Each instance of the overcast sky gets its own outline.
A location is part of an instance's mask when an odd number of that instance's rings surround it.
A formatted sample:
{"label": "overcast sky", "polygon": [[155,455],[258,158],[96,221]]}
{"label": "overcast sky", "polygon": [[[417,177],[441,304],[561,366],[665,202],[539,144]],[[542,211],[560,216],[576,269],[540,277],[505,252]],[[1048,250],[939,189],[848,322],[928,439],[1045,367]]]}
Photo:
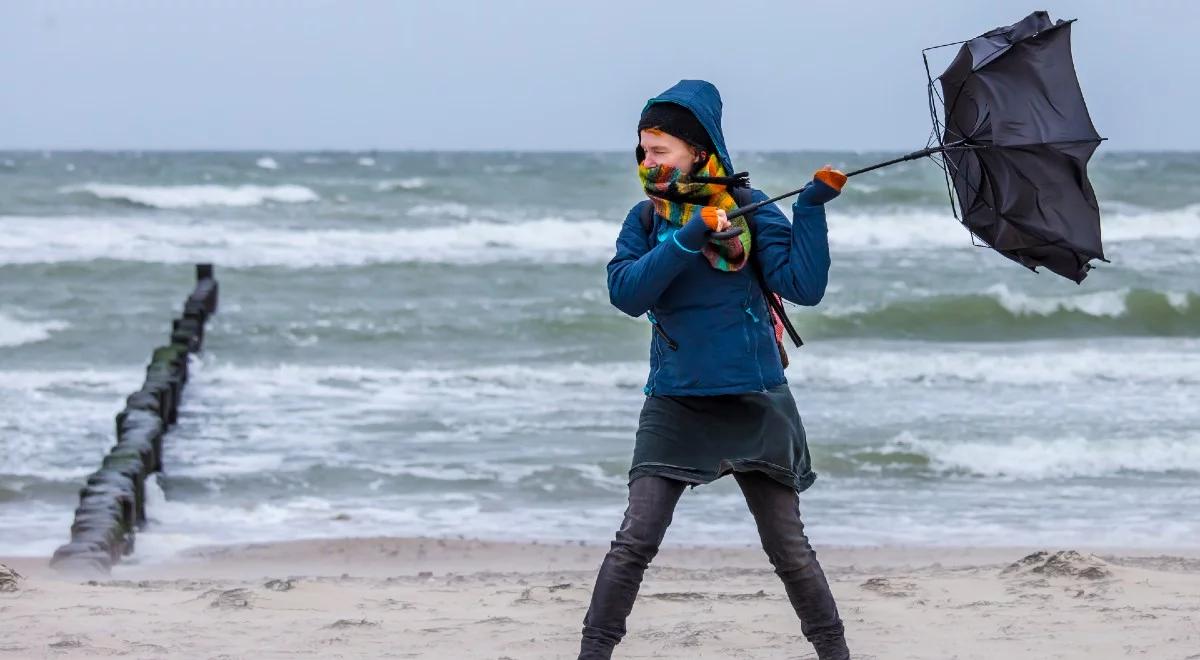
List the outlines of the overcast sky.
{"label": "overcast sky", "polygon": [[[725,102],[725,130],[731,149],[913,149],[923,147],[929,131],[921,48],[965,39],[1043,8],[1054,18],[1074,18],[1074,56],[1085,97],[1107,149],[1200,149],[1200,47],[1196,46],[1200,2],[1061,1],[1049,8],[1042,3],[971,0],[847,0],[840,2],[620,1],[426,2],[211,0],[103,1],[3,0],[0,14],[0,148],[287,149],[628,149],[635,139],[635,124],[644,101],[682,78],[704,78],[718,85]],[[935,60],[939,71],[955,49],[946,47]]]}

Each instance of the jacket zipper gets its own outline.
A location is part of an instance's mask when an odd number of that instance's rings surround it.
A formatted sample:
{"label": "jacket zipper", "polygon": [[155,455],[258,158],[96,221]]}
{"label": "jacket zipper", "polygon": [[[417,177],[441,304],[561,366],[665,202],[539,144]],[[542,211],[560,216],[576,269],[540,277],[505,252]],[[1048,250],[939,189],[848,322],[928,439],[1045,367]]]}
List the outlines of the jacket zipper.
{"label": "jacket zipper", "polygon": [[657,382],[657,373],[661,370],[663,360],[661,347],[659,341],[655,338],[652,337],[652,342],[657,358],[657,365],[650,378],[650,383],[645,392],[647,396],[652,396]]}
{"label": "jacket zipper", "polygon": [[[745,332],[749,351],[753,344],[752,359],[755,365],[759,377],[760,385],[759,391],[766,391],[764,378],[761,365],[758,359],[757,342],[752,340],[752,336],[751,329],[756,329],[759,319],[752,310],[753,302],[753,296],[745,308],[745,312],[753,321],[753,325],[748,321],[745,322],[744,327]],[[752,293],[753,289],[753,285],[751,283],[748,287],[748,293]]]}
{"label": "jacket zipper", "polygon": [[678,344],[668,336],[659,324],[656,321],[653,326],[657,333],[664,339],[671,350],[678,350]]}
{"label": "jacket zipper", "polygon": [[671,350],[678,350],[678,344],[662,329],[661,325],[652,313],[648,312],[647,315],[655,332],[661,336],[666,342],[668,346]]}
{"label": "jacket zipper", "polygon": [[[658,359],[656,368],[649,378],[650,382],[643,392],[648,396],[652,396],[657,382],[657,374],[662,369],[663,359],[661,344],[658,337],[652,335],[652,345]],[[669,347],[673,350],[677,350],[677,345],[662,329],[652,311],[647,310],[647,317],[655,331],[655,334],[660,335],[663,340],[667,342]]]}

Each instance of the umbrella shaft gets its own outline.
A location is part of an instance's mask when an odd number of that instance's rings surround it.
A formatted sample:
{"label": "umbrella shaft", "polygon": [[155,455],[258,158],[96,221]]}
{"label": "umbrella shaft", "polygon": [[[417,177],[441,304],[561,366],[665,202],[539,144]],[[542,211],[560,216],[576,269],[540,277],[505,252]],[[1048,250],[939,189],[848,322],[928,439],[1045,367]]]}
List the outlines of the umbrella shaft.
{"label": "umbrella shaft", "polygon": [[847,178],[860,174],[891,165],[921,158],[953,148],[959,147],[965,143],[964,139],[941,146],[928,148],[907,154],[901,157],[855,170],[846,173]]}
{"label": "umbrella shaft", "polygon": [[[962,146],[966,140],[960,140],[955,142],[910,153],[901,157],[862,168],[846,173],[847,178],[853,176],[891,165],[924,157],[950,149]],[[808,184],[804,187],[730,211],[727,215],[728,219],[733,219],[742,216],[766,205],[800,193]]]}

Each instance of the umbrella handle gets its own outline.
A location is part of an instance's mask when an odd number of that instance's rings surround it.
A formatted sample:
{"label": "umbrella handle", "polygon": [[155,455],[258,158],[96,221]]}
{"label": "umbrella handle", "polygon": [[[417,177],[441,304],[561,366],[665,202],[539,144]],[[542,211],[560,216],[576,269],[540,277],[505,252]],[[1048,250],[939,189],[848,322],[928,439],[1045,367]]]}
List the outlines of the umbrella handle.
{"label": "umbrella handle", "polygon": [[733,228],[720,232],[711,232],[710,238],[718,240],[725,240],[740,235],[744,230],[740,227],[733,227]]}

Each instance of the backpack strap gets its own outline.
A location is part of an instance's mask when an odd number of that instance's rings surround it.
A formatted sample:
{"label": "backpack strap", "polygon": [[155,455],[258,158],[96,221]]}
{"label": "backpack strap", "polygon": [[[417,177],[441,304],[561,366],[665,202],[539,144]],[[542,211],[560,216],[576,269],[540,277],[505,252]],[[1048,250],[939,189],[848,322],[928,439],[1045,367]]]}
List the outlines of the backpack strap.
{"label": "backpack strap", "polygon": [[653,218],[654,212],[652,203],[646,203],[642,205],[640,214],[641,225],[649,240],[653,224]]}
{"label": "backpack strap", "polygon": [[[758,260],[751,254],[750,259],[750,265],[755,274],[769,309],[773,310],[781,322],[789,336],[797,347],[803,346],[803,342],[800,336],[788,318],[781,302],[773,295],[766,281]],[[747,187],[732,187],[728,189],[739,207],[743,207],[754,203],[751,190]],[[754,215],[752,211],[744,216],[751,234],[752,246],[755,227]]]}

